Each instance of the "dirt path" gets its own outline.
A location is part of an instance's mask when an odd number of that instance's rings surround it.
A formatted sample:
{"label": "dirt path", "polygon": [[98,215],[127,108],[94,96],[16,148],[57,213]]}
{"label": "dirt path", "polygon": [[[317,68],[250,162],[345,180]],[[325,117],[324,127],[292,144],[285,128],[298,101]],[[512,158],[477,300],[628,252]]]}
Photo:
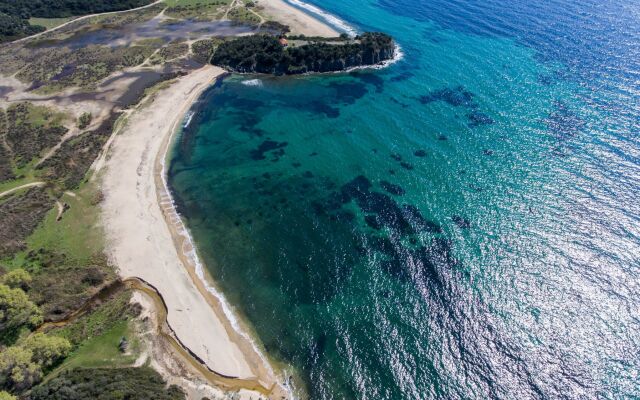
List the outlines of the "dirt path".
{"label": "dirt path", "polygon": [[10,189],[3,192],[0,192],[0,198],[20,190],[23,189],[36,186],[41,186],[45,184],[45,182],[39,181],[37,182],[33,182],[29,183]]}

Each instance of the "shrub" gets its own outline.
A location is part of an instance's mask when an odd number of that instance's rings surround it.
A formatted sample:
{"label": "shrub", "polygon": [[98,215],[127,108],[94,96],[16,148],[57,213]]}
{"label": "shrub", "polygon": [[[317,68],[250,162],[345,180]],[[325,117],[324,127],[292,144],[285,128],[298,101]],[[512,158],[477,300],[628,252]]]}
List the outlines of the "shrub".
{"label": "shrub", "polygon": [[27,389],[39,382],[43,375],[43,371],[53,366],[67,356],[71,348],[69,341],[63,338],[46,335],[42,333],[35,333],[13,346],[7,348],[0,353],[0,388],[16,391],[22,391]]}
{"label": "shrub", "polygon": [[92,114],[89,112],[84,112],[78,119],[78,127],[79,129],[83,129],[87,127],[91,123],[92,119]]}
{"label": "shrub", "polygon": [[41,310],[31,301],[23,290],[19,288],[12,288],[4,284],[0,284],[0,339],[5,339],[15,335],[18,329],[24,326],[34,327],[41,323],[43,319]]}
{"label": "shrub", "polygon": [[32,279],[31,275],[23,269],[18,268],[7,273],[0,278],[0,282],[11,288],[19,288],[25,291],[29,289]]}
{"label": "shrub", "polygon": [[184,393],[176,385],[166,388],[166,384],[158,373],[147,367],[139,368],[100,368],[76,369],[65,372],[33,389],[30,396],[30,400],[83,400],[87,399],[106,400],[114,399],[145,400],[149,399],[162,400],[181,400],[185,398]]}

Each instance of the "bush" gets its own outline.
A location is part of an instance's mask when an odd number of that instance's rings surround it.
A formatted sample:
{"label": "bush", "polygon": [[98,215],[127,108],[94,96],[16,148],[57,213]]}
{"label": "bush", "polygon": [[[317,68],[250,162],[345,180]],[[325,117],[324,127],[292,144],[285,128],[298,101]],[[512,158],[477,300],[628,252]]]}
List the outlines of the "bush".
{"label": "bush", "polygon": [[0,391],[0,400],[16,400],[18,399],[14,396],[5,391]]}
{"label": "bush", "polygon": [[166,384],[158,373],[147,367],[139,368],[120,368],[116,369],[108,368],[75,369],[65,372],[33,389],[28,399],[33,400],[83,400],[87,399],[104,400],[118,399],[139,400],[153,399],[158,400],[181,400],[185,398],[184,393],[176,385],[166,388]]}
{"label": "bush", "polygon": [[18,330],[23,327],[34,327],[42,323],[43,318],[41,310],[31,301],[23,290],[19,288],[12,288],[0,283],[0,340],[5,341],[15,336]]}
{"label": "bush", "polygon": [[19,288],[25,291],[29,289],[32,279],[31,275],[23,269],[18,268],[7,273],[0,278],[0,282],[14,289]]}
{"label": "bush", "polygon": [[57,337],[48,336],[41,333],[36,333],[26,338],[16,345],[6,348],[0,354],[0,388],[18,392],[28,389],[41,380],[45,370],[53,366],[67,356],[71,348],[70,344],[66,339]]}
{"label": "bush", "polygon": [[79,129],[83,129],[87,127],[91,123],[92,119],[92,114],[89,112],[84,112],[78,119],[78,127]]}

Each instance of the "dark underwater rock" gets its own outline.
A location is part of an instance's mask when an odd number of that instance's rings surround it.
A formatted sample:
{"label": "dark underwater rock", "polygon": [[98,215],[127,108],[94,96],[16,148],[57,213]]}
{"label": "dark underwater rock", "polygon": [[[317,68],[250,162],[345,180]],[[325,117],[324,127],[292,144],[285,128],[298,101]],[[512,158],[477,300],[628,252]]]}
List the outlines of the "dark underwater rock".
{"label": "dark underwater rock", "polygon": [[427,156],[427,152],[424,150],[420,149],[415,151],[414,154],[416,157],[420,157],[422,158]]}
{"label": "dark underwater rock", "polygon": [[425,219],[419,209],[413,205],[407,204],[402,206],[402,213],[405,219],[409,221],[413,225],[417,231],[426,232],[437,233],[441,233],[442,229],[440,225],[432,221]]}
{"label": "dark underwater rock", "polygon": [[343,202],[349,202],[352,198],[364,195],[369,192],[372,185],[368,178],[362,175],[360,175],[355,178],[346,184],[342,186],[341,191],[343,198]]}
{"label": "dark underwater rock", "polygon": [[400,162],[401,167],[407,170],[413,170],[414,168],[412,164],[402,161],[404,162]]}
{"label": "dark underwater rock", "polygon": [[405,190],[400,186],[384,180],[380,181],[380,186],[387,192],[394,195],[403,195],[405,194]]}
{"label": "dark underwater rock", "polygon": [[467,219],[461,216],[457,215],[453,215],[451,218],[452,220],[459,228],[464,229],[469,229],[471,225],[471,222]]}
{"label": "dark underwater rock", "polygon": [[459,86],[452,89],[448,88],[432,91],[428,95],[420,96],[418,100],[423,104],[428,104],[437,101],[442,101],[456,107],[463,106],[472,108],[477,106],[473,100],[473,94],[461,86]]}
{"label": "dark underwater rock", "polygon": [[492,124],[494,123],[494,121],[491,117],[486,114],[476,110],[473,110],[472,112],[467,115],[467,117],[469,121],[469,125],[473,127]]}
{"label": "dark underwater rock", "polygon": [[383,225],[379,222],[377,217],[374,215],[366,215],[365,218],[365,223],[370,227],[376,230],[378,230],[382,229]]}
{"label": "dark underwater rock", "polygon": [[278,142],[271,140],[265,140],[260,144],[258,148],[251,151],[250,153],[251,159],[256,160],[261,160],[265,159],[264,153],[274,150],[280,150],[277,155],[280,156],[284,154],[283,148],[289,144],[286,142]]}

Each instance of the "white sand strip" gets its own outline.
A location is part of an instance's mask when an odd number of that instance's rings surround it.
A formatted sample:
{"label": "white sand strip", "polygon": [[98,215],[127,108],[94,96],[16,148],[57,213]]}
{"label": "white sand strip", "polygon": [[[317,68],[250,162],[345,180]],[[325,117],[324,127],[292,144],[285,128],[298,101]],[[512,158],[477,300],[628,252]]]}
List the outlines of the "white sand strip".
{"label": "white sand strip", "polygon": [[248,378],[256,376],[239,347],[230,339],[225,326],[196,287],[184,266],[158,202],[154,173],[154,165],[157,155],[161,152],[164,139],[171,135],[171,129],[214,78],[222,74],[224,70],[211,66],[207,66],[184,77],[157,95],[153,103],[134,113],[130,118],[128,126],[113,141],[102,182],[105,199],[103,203],[103,221],[108,241],[108,250],[122,277],[137,276],[155,286],[164,297],[168,308],[168,321],[181,341],[208,364],[210,368],[221,374],[235,377]]}

